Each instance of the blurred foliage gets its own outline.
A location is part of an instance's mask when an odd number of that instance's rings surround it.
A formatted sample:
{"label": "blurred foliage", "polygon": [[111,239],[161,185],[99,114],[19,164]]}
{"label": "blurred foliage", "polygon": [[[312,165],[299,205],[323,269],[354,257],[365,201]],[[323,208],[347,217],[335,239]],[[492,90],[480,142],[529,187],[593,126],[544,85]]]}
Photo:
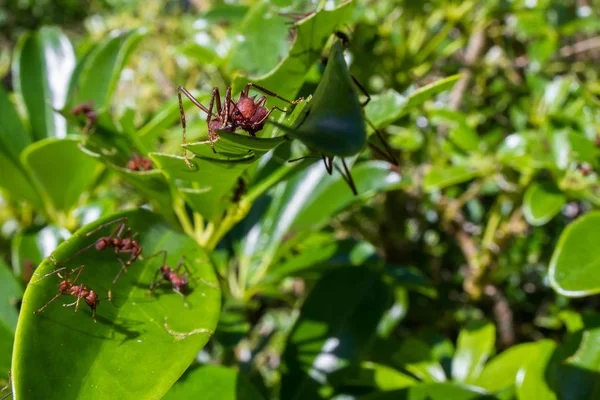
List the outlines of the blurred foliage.
{"label": "blurred foliage", "polygon": [[[28,379],[50,398],[89,397],[94,391],[119,386],[117,397],[133,393],[150,398],[202,398],[363,399],[598,399],[600,370],[598,214],[600,203],[600,0],[477,0],[301,1],[297,0],[217,1],[7,1],[0,5],[0,227],[0,388],[12,368],[17,398],[27,398]],[[39,316],[32,312],[55,294],[58,277],[27,285],[54,269],[52,257],[76,254],[97,219],[114,220],[114,212],[144,207],[154,212],[128,212],[146,250],[114,292],[116,308],[104,303],[98,308],[99,324],[92,324],[86,304],[74,318],[61,307],[51,307]],[[270,96],[266,104],[279,106],[255,140],[242,132],[219,131],[214,153],[207,141],[206,115],[184,97],[191,170],[183,161],[176,86],[181,85],[207,106],[213,88],[233,87],[233,100],[248,82],[255,82],[289,100],[306,99],[293,106]],[[145,296],[156,263],[145,258],[168,246],[170,266],[191,251],[209,255],[191,269],[221,290],[220,312],[215,291],[203,309],[186,309],[167,285],[158,297]],[[67,388],[65,379],[39,380],[37,360],[53,359],[53,347],[62,349],[68,336],[70,345],[61,358],[85,353],[72,374],[92,389]],[[102,289],[104,298],[118,264],[90,273],[96,253],[78,255],[88,266],[81,283]],[[135,335],[146,346],[159,346],[151,357],[161,380],[138,371]],[[129,169],[135,154],[147,157],[152,166],[146,171]],[[339,156],[345,156],[359,196],[349,189]],[[332,175],[312,158],[336,156]],[[123,360],[107,356],[116,340],[123,340]],[[128,385],[118,385],[107,371],[117,368]],[[195,290],[189,302],[203,304],[202,292]],[[74,114],[73,109],[90,101],[89,110]],[[370,94],[370,103],[362,109],[366,98],[355,81]],[[98,332],[94,341],[77,331]],[[100,260],[109,265],[114,254]]]}

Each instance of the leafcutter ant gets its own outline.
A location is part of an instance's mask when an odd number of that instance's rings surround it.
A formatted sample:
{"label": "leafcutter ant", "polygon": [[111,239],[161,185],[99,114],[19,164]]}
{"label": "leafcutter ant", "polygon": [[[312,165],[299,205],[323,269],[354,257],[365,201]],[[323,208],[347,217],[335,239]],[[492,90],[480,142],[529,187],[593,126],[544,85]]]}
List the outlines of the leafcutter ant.
{"label": "leafcutter ant", "polygon": [[[208,137],[212,148],[215,153],[214,142],[218,138],[217,129],[233,132],[238,128],[248,132],[250,136],[255,137],[256,132],[262,130],[269,115],[276,109],[285,113],[287,110],[274,106],[270,110],[265,106],[267,97],[263,96],[256,100],[256,96],[249,97],[250,88],[254,88],[270,96],[275,97],[290,104],[295,104],[303,100],[302,98],[294,101],[289,101],[269,90],[253,83],[248,83],[241,93],[237,102],[231,99],[231,87],[227,88],[224,100],[222,104],[218,87],[213,88],[211,99],[208,108],[203,105],[187,90],[181,86],[177,87],[180,111],[181,122],[183,130],[183,144],[186,144],[186,123],[181,94],[182,93],[195,105],[207,114],[206,122],[208,129]],[[187,153],[184,147],[184,159],[189,168],[194,168],[187,157]],[[217,113],[212,113],[216,102]]]}
{"label": "leafcutter ant", "polygon": [[[141,254],[143,249],[140,245],[134,238],[138,233],[132,235],[130,227],[125,232],[127,217],[122,217],[101,225],[85,235],[87,237],[102,229],[116,223],[120,224],[107,236],[101,237],[95,242],[81,249],[70,257],[55,264],[59,265],[72,259],[91,248],[95,247],[98,252],[110,248],[114,248],[116,257],[121,264],[121,268],[112,283],[114,285],[120,277],[122,273],[127,271],[127,269]],[[118,255],[122,253],[129,254],[129,259],[125,261]],[[112,298],[112,293],[109,289],[109,298]]]}
{"label": "leafcutter ant", "polygon": [[96,121],[98,117],[97,113],[94,110],[92,102],[86,102],[76,106],[72,108],[72,113],[75,117],[81,114],[85,115],[86,119],[86,124],[84,128],[83,127],[83,132],[88,132],[89,130]]}
{"label": "leafcutter ant", "polygon": [[[160,285],[160,281],[164,280],[170,282],[173,288],[173,291],[179,294],[183,299],[185,305],[188,306],[186,299],[186,295],[189,294],[189,278],[191,273],[185,263],[184,256],[182,255],[179,260],[177,266],[174,270],[166,264],[167,252],[166,250],[161,250],[152,255],[148,259],[152,258],[162,253],[163,255],[163,260],[161,266],[157,269],[150,287],[150,291],[153,292],[155,288]],[[183,276],[180,272],[181,268],[185,269]]]}
{"label": "leafcutter ant", "polygon": [[[75,305],[75,312],[77,312],[80,300],[84,299],[85,303],[92,309],[92,318],[96,323],[96,310],[100,301],[96,292],[83,284],[76,285],[77,282],[85,266],[81,265],[80,267],[74,269],[69,272],[66,267],[61,268],[54,271],[43,276],[33,283],[36,283],[44,279],[49,276],[56,274],[63,280],[58,285],[59,293],[34,313],[37,314],[41,312],[49,305],[60,297],[63,296],[72,296],[78,298],[75,302],[62,305],[66,307]],[[73,281],[69,281],[69,276],[76,272],[78,272]],[[66,273],[64,277],[59,273],[65,271]]]}
{"label": "leafcutter ant", "polygon": [[[0,394],[6,390],[10,388],[11,384],[11,374],[12,373],[8,372],[8,380],[7,385],[0,390]],[[0,400],[4,400],[11,396],[12,395],[12,391],[10,391],[5,395],[0,399]]]}
{"label": "leafcutter ant", "polygon": [[127,166],[128,170],[139,171],[147,171],[152,169],[152,164],[151,160],[136,153],[129,159]]}

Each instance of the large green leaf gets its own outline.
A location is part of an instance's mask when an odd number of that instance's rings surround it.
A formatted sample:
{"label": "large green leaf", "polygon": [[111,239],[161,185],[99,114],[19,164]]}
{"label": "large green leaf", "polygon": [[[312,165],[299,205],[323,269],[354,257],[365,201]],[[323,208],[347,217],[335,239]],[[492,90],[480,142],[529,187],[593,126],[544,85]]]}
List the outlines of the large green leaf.
{"label": "large green leaf", "polygon": [[287,399],[314,399],[321,398],[318,394],[318,388],[327,381],[328,374],[359,360],[367,351],[376,332],[376,327],[381,317],[393,300],[391,290],[381,279],[381,275],[366,268],[351,267],[335,270],[322,278],[309,295],[301,309],[300,316],[289,337],[283,356],[287,369],[282,378],[282,386],[281,397]]}
{"label": "large green leaf", "polygon": [[506,350],[496,357],[491,360],[485,367],[477,379],[472,383],[491,392],[497,392],[512,386],[516,383],[518,371],[529,362],[536,353],[537,349],[537,344],[533,343],[526,343],[514,346]]}
{"label": "large green leaf", "polygon": [[484,399],[492,400],[494,397],[477,388],[449,383],[433,383],[429,384],[422,384],[410,387],[405,389],[393,391],[382,392],[361,398],[361,400],[486,400]]}
{"label": "large green leaf", "polygon": [[[188,366],[207,341],[216,327],[220,305],[220,291],[218,282],[206,255],[191,238],[172,230],[155,215],[143,210],[136,210],[106,217],[83,228],[63,244],[40,265],[26,291],[17,328],[13,362],[15,396],[22,399],[56,399],[123,398],[152,399],[162,397]],[[127,217],[127,227],[139,234],[136,238],[143,249],[145,260],[137,259],[115,285],[110,285],[121,267],[112,248],[100,253],[93,247],[69,260],[78,250],[116,229],[116,223],[105,227],[88,237],[86,233],[123,215]],[[72,302],[73,298],[60,298],[38,314],[33,313],[56,295],[60,279],[56,275],[40,280],[44,275],[56,270],[53,259],[69,269],[86,265],[78,283],[88,286],[97,292],[100,300],[96,324],[92,319],[87,305],[83,301],[78,312],[60,305]],[[166,282],[150,296],[149,287],[163,257],[148,257],[163,249],[168,251],[167,264],[174,267],[183,254],[190,271],[190,293],[187,297],[188,307]],[[106,293],[112,287],[113,302],[105,301]]]}
{"label": "large green leaf", "polygon": [[98,161],[89,157],[79,149],[80,138],[74,137],[69,137],[64,139],[48,138],[28,146],[21,155],[21,159],[46,201],[49,209],[68,212],[75,206],[86,189],[93,183],[101,165]]}
{"label": "large green leaf", "polygon": [[0,323],[12,331],[16,329],[18,314],[16,304],[22,298],[23,291],[19,283],[15,278],[9,268],[4,262],[0,260]]}
{"label": "large green leaf", "polygon": [[559,190],[556,186],[549,183],[540,183],[536,182],[529,186],[524,196],[523,212],[526,219],[531,225],[538,226],[543,225],[550,221],[553,217],[559,213],[562,208],[566,203],[567,199],[566,195]]}
{"label": "large green leaf", "polygon": [[44,27],[35,33],[25,34],[18,43],[13,60],[13,80],[16,91],[23,99],[27,109],[32,132],[33,139],[38,140],[48,137],[64,137],[67,133],[65,119],[60,114],[55,112],[54,109],[62,109],[67,99],[70,77],[75,67],[75,54],[69,40],[58,27]]}
{"label": "large green leaf", "polygon": [[3,121],[0,125],[0,151],[14,163],[19,166],[20,162],[19,155],[24,148],[32,142],[28,132],[25,129],[20,119],[14,106],[10,100],[6,91],[0,85],[0,121]]}
{"label": "large green leaf", "polygon": [[105,40],[95,48],[94,52],[88,56],[79,78],[79,83],[78,92],[76,97],[78,103],[89,101],[93,102],[95,108],[99,110],[109,107],[112,94],[116,87],[120,77],[121,72],[127,62],[129,57],[139,42],[145,35],[147,31],[145,28],[139,28],[122,33],[112,35]]}
{"label": "large green leaf", "polygon": [[37,207],[42,207],[42,201],[36,190],[31,182],[31,178],[25,171],[20,161],[17,163],[10,159],[7,155],[0,153],[0,188],[4,189],[9,197],[16,201],[26,201]]}
{"label": "large green leaf", "polygon": [[456,351],[452,363],[452,376],[455,381],[462,382],[474,382],[481,372],[486,361],[494,350],[495,338],[495,326],[490,323],[474,323],[461,330],[458,337]]}
{"label": "large green leaf", "polygon": [[538,342],[536,351],[531,356],[529,361],[519,372],[517,383],[517,395],[520,400],[530,399],[549,400],[554,400],[558,398],[549,385],[548,378],[548,368],[554,352],[556,348],[556,344],[552,340],[545,339]]}
{"label": "large green leaf", "polygon": [[428,382],[442,382],[447,380],[446,374],[443,368],[430,345],[423,340],[416,338],[409,337],[403,341],[399,349],[394,353],[393,358],[394,362],[401,366],[406,370],[423,381]]}
{"label": "large green leaf", "polygon": [[590,212],[569,225],[562,233],[556,246],[550,263],[549,272],[550,281],[553,288],[561,294],[572,297],[580,297],[600,293],[600,250],[597,245],[600,238],[600,212]]}
{"label": "large green leaf", "polygon": [[364,362],[359,365],[353,365],[342,369],[331,374],[331,379],[334,386],[339,387],[369,387],[383,391],[396,390],[415,385],[417,380],[395,369],[388,366],[371,362]]}
{"label": "large green leaf", "polygon": [[337,156],[353,156],[362,150],[366,143],[366,130],[358,95],[344,58],[341,41],[337,40],[334,44],[323,76],[310,102],[291,129],[278,125],[282,129],[288,134],[304,143],[308,148],[322,154]]}
{"label": "large green leaf", "polygon": [[[319,8],[316,12],[297,22],[293,28],[296,38],[287,56],[270,72],[262,76],[249,78],[244,76],[237,76],[233,84],[234,94],[238,92],[250,81],[276,92],[280,96],[289,100],[294,99],[302,86],[306,75],[315,62],[319,60],[323,46],[336,27],[340,27],[349,22],[356,2],[348,1],[330,10]],[[277,99],[272,99],[273,104],[284,108],[287,104]]]}
{"label": "large green leaf", "polygon": [[198,399],[209,400],[259,400],[264,398],[253,385],[236,370],[222,366],[214,365],[205,365],[191,370],[187,372],[182,377],[169,391],[163,398],[165,400]]}
{"label": "large green leaf", "polygon": [[465,166],[459,165],[451,165],[449,166],[433,166],[425,175],[423,183],[423,187],[425,191],[430,192],[443,189],[447,187],[459,184],[470,180],[477,176],[477,172]]}
{"label": "large green leaf", "polygon": [[229,71],[242,70],[253,76],[265,74],[275,67],[286,54],[290,46],[287,37],[288,26],[286,25],[287,19],[279,14],[277,8],[268,1],[263,0],[256,3],[245,16],[231,46],[226,66]]}

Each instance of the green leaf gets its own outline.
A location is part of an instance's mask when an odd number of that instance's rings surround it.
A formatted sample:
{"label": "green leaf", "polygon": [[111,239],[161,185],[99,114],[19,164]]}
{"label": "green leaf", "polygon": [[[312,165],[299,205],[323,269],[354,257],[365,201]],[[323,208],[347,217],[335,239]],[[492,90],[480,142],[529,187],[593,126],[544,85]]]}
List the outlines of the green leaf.
{"label": "green leaf", "polygon": [[354,365],[346,367],[331,374],[330,378],[334,387],[368,387],[377,389],[383,391],[396,390],[415,385],[417,380],[388,366],[371,362],[363,362],[359,365]]}
{"label": "green leaf", "polygon": [[531,357],[528,363],[519,372],[517,383],[517,394],[519,399],[523,400],[527,399],[552,400],[558,399],[548,384],[547,371],[552,356],[556,348],[556,344],[547,338],[536,343],[537,348],[535,352]]}
{"label": "green leaf", "polygon": [[64,139],[48,138],[28,146],[21,155],[22,162],[32,177],[35,183],[46,202],[49,210],[68,212],[75,206],[88,187],[92,185],[99,170],[100,163],[84,154],[79,148],[80,139],[76,137],[69,137]]}
{"label": "green leaf", "polygon": [[69,40],[58,27],[42,27],[38,32],[23,35],[16,48],[12,67],[14,87],[25,103],[31,127],[33,140],[38,140],[48,137],[66,137],[66,122],[63,116],[53,110],[63,109],[67,99],[69,80],[75,66],[75,54]]}
{"label": "green leaf", "polygon": [[523,212],[526,219],[532,226],[540,226],[545,224],[558,214],[567,201],[566,195],[559,190],[555,185],[547,182],[535,182],[526,189],[524,197]]}
{"label": "green leaf", "polygon": [[[220,291],[217,279],[206,255],[191,238],[172,230],[155,215],[143,210],[135,210],[106,217],[84,227],[58,248],[37,270],[25,293],[16,335],[13,362],[15,396],[22,399],[56,399],[123,398],[152,399],[162,397],[193,360],[200,349],[206,344],[217,324],[220,305]],[[57,269],[52,260],[59,262],[67,260],[78,251],[117,228],[116,222],[88,236],[96,227],[124,216],[128,218],[125,225],[136,233],[145,257],[134,262],[115,284],[111,284],[121,267],[112,248],[99,253],[94,247],[59,265],[70,269],[85,265],[78,283],[88,286],[97,293],[100,300],[96,324],[91,317],[91,312],[84,302],[78,312],[60,305],[73,302],[73,298],[60,298],[38,314],[33,313],[57,294],[60,280],[57,275],[40,278]],[[149,288],[163,257],[149,258],[159,250],[168,250],[167,264],[174,267],[183,254],[190,271],[190,294],[186,297],[189,307],[184,306],[182,298],[165,282],[151,294]],[[112,287],[113,302],[105,301],[108,290]]]}
{"label": "green leaf", "polygon": [[187,202],[191,208],[200,214],[210,222],[221,218],[225,209],[232,204],[233,191],[239,176],[255,161],[252,155],[248,158],[232,162],[224,160],[203,158],[197,156],[190,160],[195,168],[191,169],[185,164],[183,157],[157,153],[150,153],[151,158],[161,170],[169,182]]}
{"label": "green leaf", "polygon": [[281,125],[275,124],[288,134],[302,142],[310,149],[326,155],[342,156],[352,156],[361,151],[365,145],[367,136],[361,107],[355,87],[344,58],[341,41],[337,40],[334,44],[323,76],[310,102],[291,129]]}
{"label": "green leaf", "polygon": [[427,382],[439,382],[446,381],[447,379],[444,369],[435,356],[432,348],[424,341],[420,339],[409,337],[403,341],[400,347],[392,357],[395,362],[409,372],[421,380]]}
{"label": "green leaf", "polygon": [[312,290],[301,309],[300,316],[289,337],[283,356],[287,369],[282,378],[281,398],[290,399],[300,399],[317,398],[318,388],[326,381],[329,374],[360,359],[372,343],[378,322],[393,300],[391,290],[381,279],[381,275],[366,268],[351,267],[336,270],[323,277]]}
{"label": "green leaf", "polygon": [[477,176],[477,172],[465,166],[459,165],[448,165],[444,166],[432,166],[430,170],[425,175],[423,183],[423,187],[426,192],[431,192],[443,189],[447,187],[455,185],[469,181]]}
{"label": "green leaf", "polygon": [[15,278],[6,264],[0,260],[0,324],[2,324],[12,332],[16,329],[18,314],[16,304],[22,298],[23,291],[20,285]]}
{"label": "green leaf", "polygon": [[188,371],[167,393],[162,400],[198,399],[209,400],[259,400],[264,398],[252,384],[237,371],[231,368],[215,365],[205,365]]}
{"label": "green leaf", "polygon": [[93,53],[88,56],[80,75],[77,99],[77,103],[82,103],[88,101],[93,102],[95,109],[101,110],[109,106],[111,98],[119,80],[121,72],[133,51],[141,39],[146,35],[147,31],[145,28],[138,28],[124,33],[112,35],[95,48]]}
{"label": "green leaf", "polygon": [[507,136],[497,150],[496,156],[500,162],[513,168],[519,171],[523,171],[529,174],[532,169],[539,169],[544,168],[550,165],[549,159],[550,159],[546,145],[549,146],[549,143],[537,132],[522,132]]}
{"label": "green leaf", "polygon": [[600,250],[597,245],[600,238],[600,212],[595,211],[582,216],[572,223],[563,231],[555,248],[549,267],[549,276],[552,287],[560,294],[571,297],[582,297],[600,293]]}
{"label": "green leaf", "polygon": [[246,14],[237,33],[233,39],[233,43],[229,51],[228,61],[226,65],[229,72],[238,70],[242,70],[251,75],[262,75],[274,68],[287,53],[289,49],[288,36],[288,19],[278,14],[278,9],[268,1],[258,1]]}
{"label": "green leaf", "polygon": [[430,84],[424,86],[410,93],[408,102],[405,107],[410,110],[424,104],[428,100],[443,92],[450,90],[461,77],[461,75],[457,74],[439,80]]}
{"label": "green leaf", "polygon": [[473,383],[480,374],[486,361],[494,350],[495,338],[495,326],[490,323],[477,323],[466,327],[460,331],[457,341],[457,348],[452,363],[452,376],[455,381]]}
{"label": "green leaf", "polygon": [[[331,35],[336,27],[340,27],[349,22],[354,10],[355,2],[348,1],[330,10],[319,9],[313,14],[295,24],[296,38],[287,56],[270,72],[263,76],[250,78],[242,76],[235,77],[233,88],[235,93],[239,92],[250,80],[259,85],[274,91],[283,98],[290,100],[294,98],[304,83],[305,77],[310,69],[319,58],[325,42]],[[285,108],[285,103],[277,99],[273,99],[273,104]]]}
{"label": "green leaf", "polygon": [[0,379],[4,380],[6,376],[7,377],[6,373],[11,370],[11,364],[14,336],[13,332],[6,326],[4,322],[0,320]]}
{"label": "green leaf", "polygon": [[31,179],[24,169],[20,162],[18,164],[14,162],[4,154],[0,153],[0,187],[4,189],[9,197],[16,201],[26,201],[37,207],[42,208],[42,201],[36,190],[31,182]]}
{"label": "green leaf", "polygon": [[552,153],[554,156],[554,160],[556,167],[562,170],[567,169],[572,162],[586,162],[597,168],[600,165],[597,160],[599,153],[593,142],[579,133],[569,130],[563,130],[552,133]]}
{"label": "green leaf", "polygon": [[4,153],[14,164],[20,165],[19,155],[24,148],[32,142],[28,132],[25,129],[14,106],[10,100],[6,91],[0,85],[0,120],[2,123],[0,126],[0,152]]}
{"label": "green leaf", "polygon": [[498,392],[512,386],[516,383],[518,373],[520,369],[532,360],[537,350],[537,344],[533,343],[525,343],[511,347],[492,359],[485,367],[477,379],[472,383],[490,392]]}
{"label": "green leaf", "polygon": [[492,400],[494,397],[479,389],[474,387],[465,386],[449,383],[431,383],[429,384],[422,384],[403,389],[402,390],[382,392],[361,398],[361,400],[483,400],[487,399]]}
{"label": "green leaf", "polygon": [[40,263],[54,251],[58,245],[71,236],[69,230],[52,225],[48,225],[37,232],[28,232],[19,234],[12,239],[11,246],[11,262],[15,276],[23,282],[29,282],[34,271]]}

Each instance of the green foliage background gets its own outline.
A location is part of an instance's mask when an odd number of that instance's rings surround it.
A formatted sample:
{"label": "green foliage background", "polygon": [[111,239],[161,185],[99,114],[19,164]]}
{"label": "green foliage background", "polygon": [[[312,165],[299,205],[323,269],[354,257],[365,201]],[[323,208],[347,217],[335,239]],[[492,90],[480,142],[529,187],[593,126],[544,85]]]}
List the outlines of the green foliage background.
{"label": "green foliage background", "polygon": [[[243,1],[8,1],[0,5],[0,322],[0,388],[12,370],[11,390],[15,399],[161,398],[170,399],[595,399],[600,397],[600,316],[597,312],[600,281],[599,180],[600,122],[600,0]],[[257,83],[288,99],[305,98],[294,106],[270,97],[266,104],[288,108],[287,114],[276,111],[255,140],[242,132],[220,132],[214,154],[207,142],[206,116],[184,98],[192,170],[183,162],[176,87],[181,84],[207,105],[213,88],[233,87],[234,100],[247,82]],[[116,285],[111,285],[119,266],[113,253],[76,252],[118,226],[93,229],[124,215],[145,251]],[[83,300],[76,315],[61,297],[40,314],[32,313],[56,294],[59,277],[41,277],[64,266],[69,270],[86,264],[80,281],[100,294],[97,324]],[[189,306],[165,283],[155,293],[147,290],[162,259],[151,255],[167,249],[167,263],[174,268],[183,255],[191,270]],[[320,156],[345,156],[359,193],[355,197],[338,169],[327,175]],[[140,173],[126,168],[133,153],[149,157],[154,168]],[[98,119],[91,125],[71,108],[91,100]],[[375,128],[386,138],[397,166],[387,156]],[[334,36],[340,30],[350,38],[345,50]],[[353,78],[372,96],[363,111],[364,99]]]}

